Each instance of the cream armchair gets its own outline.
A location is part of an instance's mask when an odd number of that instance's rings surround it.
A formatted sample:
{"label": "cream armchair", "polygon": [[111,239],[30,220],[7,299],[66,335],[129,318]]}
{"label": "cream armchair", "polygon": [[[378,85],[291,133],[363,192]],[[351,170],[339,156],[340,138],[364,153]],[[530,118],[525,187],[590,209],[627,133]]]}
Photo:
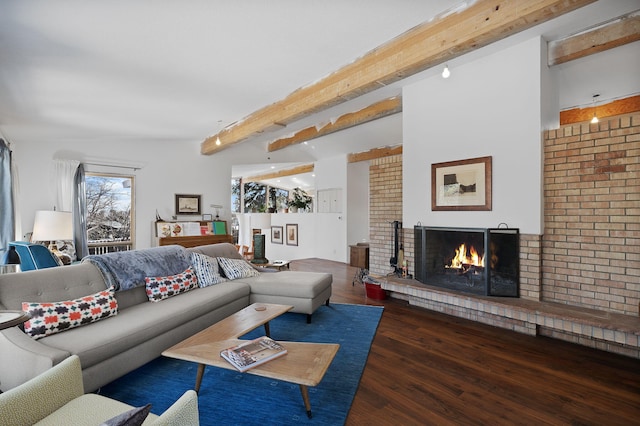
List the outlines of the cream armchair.
{"label": "cream armchair", "polygon": [[[94,426],[133,408],[129,405],[97,394],[84,394],[80,361],[77,356],[71,356],[47,371],[23,384],[0,395],[0,423],[8,425],[90,425]],[[150,413],[143,424],[148,425],[199,425],[197,395],[194,390],[189,390],[161,415],[157,416]]]}

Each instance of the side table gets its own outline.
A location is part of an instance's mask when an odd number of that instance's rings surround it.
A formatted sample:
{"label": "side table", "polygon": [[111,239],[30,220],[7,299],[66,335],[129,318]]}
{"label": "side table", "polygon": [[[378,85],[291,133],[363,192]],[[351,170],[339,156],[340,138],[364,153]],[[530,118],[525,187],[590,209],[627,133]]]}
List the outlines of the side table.
{"label": "side table", "polygon": [[352,286],[357,282],[362,283],[362,279],[366,274],[366,272],[369,268],[369,243],[359,243],[355,245],[350,245],[350,266],[358,268],[352,282]]}
{"label": "side table", "polygon": [[0,311],[0,330],[22,324],[31,318],[30,314],[22,311]]}
{"label": "side table", "polygon": [[265,264],[257,264],[256,266],[267,268],[271,268],[276,269],[280,271],[284,269],[290,269],[290,261],[282,260],[278,260]]}

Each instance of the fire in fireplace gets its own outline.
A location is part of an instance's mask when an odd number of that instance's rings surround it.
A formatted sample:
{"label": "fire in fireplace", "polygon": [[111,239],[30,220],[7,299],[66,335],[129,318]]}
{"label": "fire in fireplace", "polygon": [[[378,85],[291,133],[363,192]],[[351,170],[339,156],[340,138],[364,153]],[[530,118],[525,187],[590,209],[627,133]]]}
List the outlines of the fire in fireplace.
{"label": "fire in fireplace", "polygon": [[415,260],[415,279],[426,284],[479,295],[519,297],[519,230],[508,228],[448,228],[415,226],[414,231],[416,255]]}

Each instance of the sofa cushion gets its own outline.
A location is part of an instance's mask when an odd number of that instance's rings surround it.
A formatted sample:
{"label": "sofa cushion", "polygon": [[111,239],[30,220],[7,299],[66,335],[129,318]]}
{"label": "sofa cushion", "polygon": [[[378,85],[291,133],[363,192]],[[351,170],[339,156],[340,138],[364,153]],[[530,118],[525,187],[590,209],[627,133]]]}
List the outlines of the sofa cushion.
{"label": "sofa cushion", "polygon": [[193,251],[190,256],[192,265],[196,274],[198,281],[198,286],[202,288],[225,281],[220,274],[219,267],[217,259]]}
{"label": "sofa cushion", "polygon": [[246,261],[242,259],[233,259],[221,257],[217,257],[218,261],[226,277],[231,280],[242,278],[256,277],[261,274],[255,269]]}
{"label": "sofa cushion", "polygon": [[258,276],[250,278],[243,278],[239,280],[250,285],[252,295],[267,295],[293,297],[307,299],[312,299],[324,292],[326,289],[330,287],[333,279],[332,275],[328,273],[322,273],[295,271],[283,271],[272,273],[259,273]]}
{"label": "sofa cushion", "polygon": [[114,289],[112,287],[97,293],[72,300],[55,302],[22,302],[22,310],[31,314],[31,319],[24,324],[25,332],[36,339],[100,320],[118,314],[118,305],[114,295]]}
{"label": "sofa cushion", "polygon": [[187,248],[186,250],[190,252],[195,252],[209,256],[214,258],[221,257],[235,259],[243,259],[243,256],[239,252],[237,248],[233,244],[227,243],[218,243],[216,244],[212,244],[194,247]]}
{"label": "sofa cushion", "polygon": [[157,277],[145,277],[146,292],[150,302],[157,302],[190,290],[197,287],[197,278],[191,266],[181,273],[173,275]]}
{"label": "sofa cushion", "polygon": [[[134,305],[119,311],[117,316],[94,323],[87,327],[80,327],[67,332],[48,336],[40,341],[51,347],[78,355],[82,362],[83,370],[103,361],[129,350],[133,347],[154,339],[163,334],[206,315],[213,311],[242,299],[248,304],[250,288],[247,284],[235,281],[222,283],[204,288],[197,288],[165,300],[160,304],[146,302]],[[144,288],[137,288],[136,290],[144,294]]]}

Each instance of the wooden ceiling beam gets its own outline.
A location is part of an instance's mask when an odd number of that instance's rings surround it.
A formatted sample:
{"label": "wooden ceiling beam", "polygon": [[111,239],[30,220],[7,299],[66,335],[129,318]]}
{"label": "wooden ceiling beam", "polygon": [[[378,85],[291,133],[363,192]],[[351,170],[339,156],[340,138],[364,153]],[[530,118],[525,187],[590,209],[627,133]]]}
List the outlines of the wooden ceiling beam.
{"label": "wooden ceiling beam", "polygon": [[357,162],[373,160],[374,159],[388,157],[394,155],[401,155],[403,151],[402,145],[398,145],[391,147],[385,147],[377,148],[362,152],[349,154],[347,159],[348,163],[353,163]]}
{"label": "wooden ceiling beam", "polygon": [[288,176],[296,175],[304,173],[309,173],[314,171],[314,163],[310,164],[302,165],[292,168],[264,174],[247,177],[242,179],[245,182],[256,182]]}
{"label": "wooden ceiling beam", "polygon": [[[287,125],[295,121],[400,80],[429,68],[517,33],[589,4],[597,0],[476,0],[466,7],[446,13],[415,27],[369,52],[360,58],[312,84],[298,89],[283,99],[257,110],[235,124],[204,140],[201,145],[201,154],[210,155],[274,126]],[[219,138],[220,145],[215,144]]]}
{"label": "wooden ceiling beam", "polygon": [[330,122],[323,126],[311,126],[295,133],[293,136],[279,139],[268,144],[268,151],[271,152],[278,150],[336,132],[384,117],[401,112],[402,110],[402,99],[398,96],[375,103],[358,111],[345,114],[341,116],[334,122]]}
{"label": "wooden ceiling beam", "polygon": [[548,65],[553,66],[584,57],[610,49],[629,43],[640,40],[640,13],[636,11],[585,32],[560,40],[549,42],[548,55]]}
{"label": "wooden ceiling beam", "polygon": [[564,125],[590,121],[595,114],[600,119],[619,115],[632,113],[640,111],[640,94],[626,98],[617,100],[604,104],[596,105],[596,107],[576,108],[568,110],[564,110],[560,112],[560,125]]}

